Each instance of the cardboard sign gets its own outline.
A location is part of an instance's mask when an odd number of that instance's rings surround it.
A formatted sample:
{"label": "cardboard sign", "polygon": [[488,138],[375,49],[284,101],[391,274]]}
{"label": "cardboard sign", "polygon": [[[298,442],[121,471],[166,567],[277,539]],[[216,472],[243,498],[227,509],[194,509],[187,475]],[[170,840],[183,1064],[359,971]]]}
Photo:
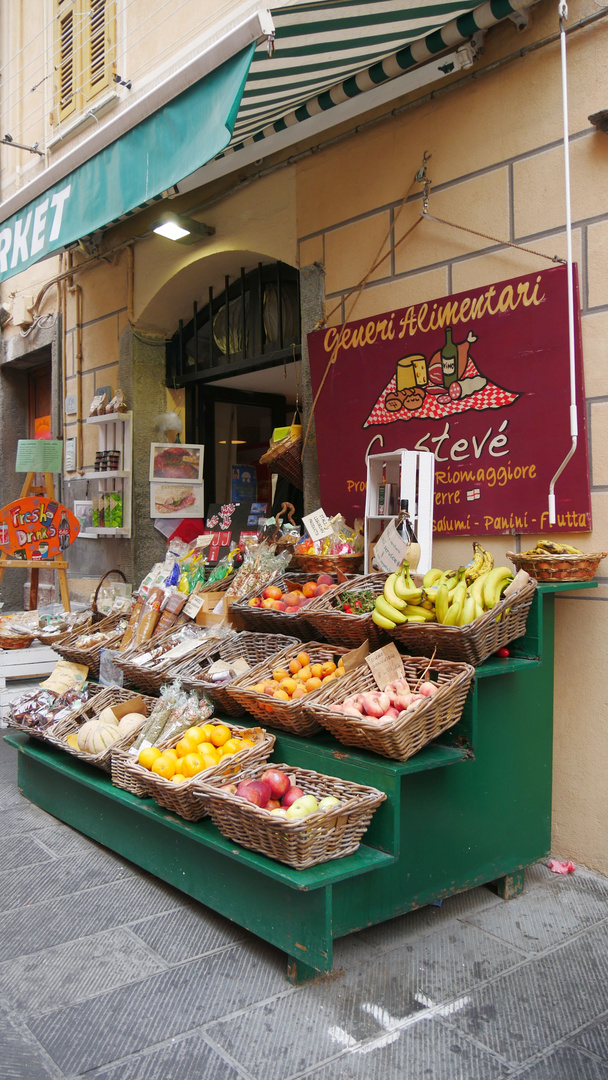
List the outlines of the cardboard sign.
{"label": "cardboard sign", "polygon": [[330,521],[322,509],[319,509],[301,519],[310,537],[313,541],[320,540],[331,535],[333,530]]}
{"label": "cardboard sign", "polygon": [[344,671],[348,673],[361,664],[368,656],[370,648],[369,641],[365,640],[358,648],[351,650],[342,656]]}
{"label": "cardboard sign", "polygon": [[332,326],[308,335],[312,388],[316,394],[330,359],[333,363],[331,378],[326,380],[315,409],[321,499],[328,514],[343,513],[349,522],[365,514],[366,454],[405,448],[435,455],[434,536],[586,532],[592,527],[581,334],[577,283],[575,278],[575,351],[579,439],[576,451],[556,486],[557,525],[548,526],[548,493],[550,481],[571,446],[567,267],[561,266],[351,322],[341,329]]}
{"label": "cardboard sign", "polygon": [[393,642],[385,646],[366,657],[366,662],[380,690],[384,690],[387,684],[399,678],[404,678],[405,673],[402,658]]}
{"label": "cardboard sign", "polygon": [[0,550],[3,555],[20,560],[38,560],[43,561],[54,558],[69,547],[77,537],[80,530],[80,524],[72,512],[66,507],[45,495],[25,497],[7,505],[0,512]]}

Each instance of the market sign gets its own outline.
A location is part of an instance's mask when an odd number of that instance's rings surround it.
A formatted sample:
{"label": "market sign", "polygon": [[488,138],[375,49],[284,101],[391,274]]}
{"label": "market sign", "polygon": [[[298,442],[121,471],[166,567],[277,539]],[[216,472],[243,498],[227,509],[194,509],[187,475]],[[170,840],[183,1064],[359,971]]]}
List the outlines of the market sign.
{"label": "market sign", "polygon": [[47,496],[27,496],[5,506],[0,512],[0,551],[3,557],[21,560],[37,560],[44,561],[54,558],[69,547],[76,538],[80,530],[79,522],[68,508]]}
{"label": "market sign", "polygon": [[[366,454],[404,449],[433,452],[436,460],[434,532],[436,536],[549,532],[548,497],[550,480],[571,447],[567,268],[561,266],[324,330],[308,335],[313,392],[317,391],[329,363],[334,357],[315,409],[321,500],[327,513],[343,512],[349,522],[365,514]],[[579,438],[577,450],[556,485],[558,533],[592,530],[578,287],[575,273],[576,363]]]}

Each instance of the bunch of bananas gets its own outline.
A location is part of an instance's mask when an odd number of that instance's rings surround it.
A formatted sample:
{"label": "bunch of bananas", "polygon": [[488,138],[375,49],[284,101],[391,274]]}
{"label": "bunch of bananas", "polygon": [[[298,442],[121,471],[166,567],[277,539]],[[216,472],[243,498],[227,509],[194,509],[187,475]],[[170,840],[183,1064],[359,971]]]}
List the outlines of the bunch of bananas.
{"label": "bunch of bananas", "polygon": [[410,576],[408,563],[404,562],[398,571],[387,578],[383,592],[376,600],[372,620],[381,628],[389,630],[400,624],[434,622],[455,626],[467,625],[494,607],[499,601],[504,590],[513,580],[512,570],[506,566],[494,567],[493,556],[475,541],[473,561],[455,570],[443,571],[433,568],[424,575],[422,586],[416,586]]}
{"label": "bunch of bananas", "polygon": [[557,555],[583,555],[583,552],[572,545],[554,542],[550,540],[539,540],[533,549],[521,553],[522,556]]}

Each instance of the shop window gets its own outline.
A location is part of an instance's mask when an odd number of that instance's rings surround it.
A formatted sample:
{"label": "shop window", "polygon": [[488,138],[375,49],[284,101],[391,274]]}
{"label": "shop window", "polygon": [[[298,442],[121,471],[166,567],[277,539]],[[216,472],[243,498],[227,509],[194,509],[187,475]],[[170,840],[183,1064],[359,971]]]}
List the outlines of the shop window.
{"label": "shop window", "polygon": [[54,54],[53,58],[55,107],[53,117],[55,123],[62,122],[86,107],[90,101],[112,86],[115,69],[116,47],[116,0],[54,0]]}
{"label": "shop window", "polygon": [[180,322],[178,331],[169,344],[167,355],[167,380],[169,386],[178,386],[193,382],[204,382],[246,373],[261,368],[299,359],[301,339],[299,301],[299,274],[293,267],[279,262],[260,265],[248,274],[243,268],[237,280],[225,279],[225,289],[217,295],[210,287],[204,306],[195,301],[193,318],[186,324]]}

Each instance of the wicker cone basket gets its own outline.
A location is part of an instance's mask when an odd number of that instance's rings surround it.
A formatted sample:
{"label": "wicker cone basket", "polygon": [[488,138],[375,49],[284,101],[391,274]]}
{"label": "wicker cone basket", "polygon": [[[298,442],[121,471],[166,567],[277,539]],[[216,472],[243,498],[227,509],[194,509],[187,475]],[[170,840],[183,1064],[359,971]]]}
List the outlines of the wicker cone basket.
{"label": "wicker cone basket", "polygon": [[[199,781],[195,786],[195,794],[207,809],[213,822],[227,839],[297,869],[302,869],[351,854],[356,851],[376,809],[386,798],[386,794],[377,789],[315,772],[282,764],[273,764],[273,768],[286,772],[305,793],[311,793],[318,797],[335,796],[341,804],[327,811],[319,811],[302,819],[290,820],[273,815],[242,798]],[[259,779],[267,765],[244,769],[239,779]]]}
{"label": "wicker cone basket", "polygon": [[[186,660],[167,659],[166,655],[161,655],[154,664],[146,665],[137,664],[137,659],[143,656],[152,649],[169,641],[177,632],[178,628],[172,626],[133,649],[115,656],[114,662],[123,672],[124,678],[128,685],[148,694],[157,696],[162,686],[175,678],[177,669]],[[207,655],[217,641],[202,637],[199,645],[194,652],[188,655],[188,661],[192,661],[194,657],[200,658]]]}
{"label": "wicker cone basket", "polygon": [[199,654],[194,658],[190,658],[174,670],[173,675],[178,678],[186,689],[202,690],[220,711],[229,716],[234,717],[242,715],[245,710],[229,693],[227,687],[235,681],[236,677],[220,685],[208,678],[207,673],[212,664],[218,659],[228,662],[242,657],[252,670],[261,664],[272,664],[273,658],[285,650],[303,644],[297,638],[279,634],[255,633],[244,631],[219,644],[212,652],[207,652],[203,657]]}
{"label": "wicker cone basket", "polygon": [[513,596],[503,599],[492,609],[468,625],[461,627],[444,625],[436,623],[398,625],[387,633],[410,655],[436,656],[440,659],[447,659],[475,665],[479,665],[498,650],[525,634],[527,617],[534,595],[537,582],[533,580]]}
{"label": "wicker cone basket", "polygon": [[303,442],[300,426],[299,431],[291,431],[286,437],[272,444],[269,449],[260,457],[260,464],[266,465],[272,473],[276,473],[290,483],[299,490],[303,490],[303,471],[301,458]]}
{"label": "wicker cone basket", "polygon": [[[265,589],[270,584],[288,592],[290,586],[300,587],[311,579],[305,574],[294,574],[290,573],[281,575],[263,587],[247,594],[231,606],[231,613],[236,614],[247,630],[254,632],[272,634],[278,633],[294,636],[303,641],[311,639],[311,628],[303,616],[309,607],[295,609],[293,614],[288,611],[282,611],[269,608],[251,606],[248,601],[262,597]],[[311,597],[311,606],[315,599]]]}
{"label": "wicker cone basket", "polygon": [[372,621],[372,612],[362,615],[355,615],[337,610],[334,606],[335,599],[345,592],[356,592],[367,590],[377,595],[381,594],[388,574],[372,574],[354,578],[321,597],[309,608],[305,609],[303,616],[315,638],[322,637],[331,643],[357,648],[368,639],[372,651],[387,643],[391,638]]}
{"label": "wicker cone basket", "polygon": [[550,582],[589,581],[593,579],[600,563],[606,557],[608,553],[602,552],[580,555],[563,555],[519,553],[507,552],[507,556],[514,564],[518,570],[524,570],[540,582]]}
{"label": "wicker cone basket", "polygon": [[[140,696],[131,691],[116,687],[110,687],[97,695],[71,716],[59,722],[49,732],[48,741],[70,754],[87,763],[102,769],[107,772],[111,772],[111,756],[113,752],[127,749],[135,740],[146,718],[143,714],[140,725],[127,735],[112,744],[99,754],[92,754],[72,748],[67,742],[68,736],[77,733],[82,725],[87,721],[95,718],[104,708],[119,704]],[[156,704],[156,698],[142,697],[148,713]]]}
{"label": "wicker cone basket", "polygon": [[[275,742],[275,736],[260,728],[245,728],[229,724],[232,735],[241,735],[253,740],[254,746],[225,757],[216,765],[179,784],[163,778],[140,765],[132,755],[128,761],[123,761],[124,771],[133,782],[133,787],[127,788],[141,797],[151,796],[158,804],[190,821],[197,821],[208,815],[207,807],[194,793],[194,782],[213,781],[224,783],[245,769],[267,761]],[[179,734],[166,742],[158,745],[165,750],[175,746],[183,736]],[[218,724],[222,721],[207,721]]]}
{"label": "wicker cone basket", "polygon": [[424,675],[439,686],[438,692],[424,701],[414,712],[404,713],[397,719],[383,721],[370,718],[357,719],[335,711],[332,706],[343,702],[349,696],[379,689],[369,669],[364,665],[337,684],[321,692],[311,706],[311,710],[321,725],[343,744],[369,750],[393,760],[406,761],[444,731],[459,722],[474,673],[474,668],[467,664],[436,660],[431,662],[426,658],[404,657],[405,676],[412,689]]}
{"label": "wicker cone basket", "polygon": [[[314,690],[299,699],[286,701],[256,691],[251,688],[264,679],[270,677],[270,669],[268,665],[259,665],[254,672],[250,672],[227,687],[228,694],[242,706],[246,712],[272,727],[300,736],[311,736],[320,730],[320,725],[311,712],[310,705],[320,690]],[[342,655],[349,650],[318,642],[308,642],[303,646],[296,646],[285,650],[273,658],[274,669],[281,667],[289,669],[289,661],[296,658],[300,651],[304,651],[309,655],[311,664],[329,662]]]}
{"label": "wicker cone basket", "polygon": [[80,630],[71,635],[60,644],[52,646],[61,657],[69,662],[83,664],[89,668],[89,677],[99,678],[99,667],[101,650],[117,645],[123,633],[115,629],[123,616],[119,614],[114,614],[99,622],[90,628],[90,633],[103,633],[113,631],[106,640],[88,648],[77,647],[77,641],[87,633]]}

